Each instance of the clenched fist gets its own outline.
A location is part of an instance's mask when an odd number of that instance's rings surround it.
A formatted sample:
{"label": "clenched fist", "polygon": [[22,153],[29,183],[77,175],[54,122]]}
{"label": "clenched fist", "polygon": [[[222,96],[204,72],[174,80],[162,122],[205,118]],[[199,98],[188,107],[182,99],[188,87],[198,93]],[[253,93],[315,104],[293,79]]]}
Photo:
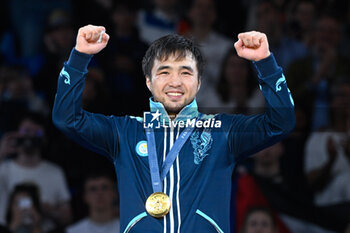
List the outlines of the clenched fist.
{"label": "clenched fist", "polygon": [[109,35],[105,32],[105,28],[102,26],[86,25],[88,26],[81,27],[78,32],[75,49],[80,52],[92,55],[92,54],[96,54],[106,47],[107,44],[109,39]]}
{"label": "clenched fist", "polygon": [[251,32],[240,33],[238,36],[238,40],[234,45],[238,55],[239,56],[246,59],[254,61],[258,61],[268,57],[270,54],[268,42],[266,35],[263,33],[255,31],[249,31]]}

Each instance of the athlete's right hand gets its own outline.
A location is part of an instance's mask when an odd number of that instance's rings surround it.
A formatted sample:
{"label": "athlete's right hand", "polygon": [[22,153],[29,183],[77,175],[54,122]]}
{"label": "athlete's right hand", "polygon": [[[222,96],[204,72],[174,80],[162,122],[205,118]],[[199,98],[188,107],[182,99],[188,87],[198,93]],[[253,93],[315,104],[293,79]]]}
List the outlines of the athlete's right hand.
{"label": "athlete's right hand", "polygon": [[102,32],[106,29],[102,26],[86,25],[88,26],[81,27],[78,32],[75,49],[79,52],[92,55],[96,54],[106,47],[107,44],[109,39],[109,35],[108,34],[104,32],[102,35],[102,39],[99,43],[99,38]]}

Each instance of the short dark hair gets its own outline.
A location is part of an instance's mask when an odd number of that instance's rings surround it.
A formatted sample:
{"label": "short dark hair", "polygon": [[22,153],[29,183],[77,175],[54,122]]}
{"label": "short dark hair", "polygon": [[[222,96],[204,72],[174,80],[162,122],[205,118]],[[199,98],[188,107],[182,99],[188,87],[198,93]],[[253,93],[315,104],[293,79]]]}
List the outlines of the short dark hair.
{"label": "short dark hair", "polygon": [[179,60],[185,58],[188,52],[192,54],[196,62],[198,73],[199,79],[202,76],[204,68],[204,58],[198,46],[193,39],[188,38],[177,34],[170,34],[160,38],[154,41],[150,46],[146,52],[143,58],[142,63],[142,67],[144,75],[151,77],[151,71],[154,64],[155,59],[162,60],[167,60],[170,55],[175,55]]}
{"label": "short dark hair", "polygon": [[114,180],[115,180],[113,176],[108,172],[100,170],[93,170],[95,171],[91,171],[85,176],[84,183],[84,187],[89,181],[101,178],[104,178],[108,180],[112,183],[114,184]]}
{"label": "short dark hair", "polygon": [[15,200],[16,195],[20,194],[18,193],[23,193],[27,194],[30,198],[33,204],[33,206],[40,214],[41,212],[40,195],[40,191],[38,186],[34,183],[28,182],[24,182],[16,185],[14,189],[10,195],[8,204],[7,205],[6,222],[9,224],[12,220],[13,217],[12,206]]}

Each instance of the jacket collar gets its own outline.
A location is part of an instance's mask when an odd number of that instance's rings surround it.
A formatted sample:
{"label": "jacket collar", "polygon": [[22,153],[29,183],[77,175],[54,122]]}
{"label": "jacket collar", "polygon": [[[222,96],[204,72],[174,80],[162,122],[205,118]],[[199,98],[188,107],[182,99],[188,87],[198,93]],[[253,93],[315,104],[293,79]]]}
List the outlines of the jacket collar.
{"label": "jacket collar", "polygon": [[[192,119],[198,117],[198,108],[197,103],[195,98],[191,103],[187,105],[179,112],[174,120],[175,121],[185,121],[188,119]],[[157,111],[161,114],[160,117],[161,122],[169,123],[170,118],[163,104],[159,102],[155,102],[152,97],[148,100],[150,100],[150,108],[151,112],[157,112]]]}

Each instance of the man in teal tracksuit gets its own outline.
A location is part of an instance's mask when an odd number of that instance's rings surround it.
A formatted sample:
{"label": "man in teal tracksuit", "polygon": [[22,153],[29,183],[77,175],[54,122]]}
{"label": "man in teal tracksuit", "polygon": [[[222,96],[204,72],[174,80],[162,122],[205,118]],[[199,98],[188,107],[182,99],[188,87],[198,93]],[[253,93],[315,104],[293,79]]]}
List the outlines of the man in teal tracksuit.
{"label": "man in teal tracksuit", "polygon": [[[194,233],[229,232],[229,216],[231,189],[231,176],[237,161],[282,139],[292,130],[295,124],[293,101],[281,69],[268,49],[268,42],[265,34],[253,31],[239,34],[235,47],[239,56],[251,60],[256,68],[259,85],[266,99],[266,110],[264,114],[250,116],[221,114],[213,115],[205,115],[198,112],[195,97],[200,86],[203,69],[203,61],[201,53],[191,40],[177,35],[169,35],[155,41],[147,51],[142,64],[146,79],[146,83],[153,96],[150,100],[150,112],[145,112],[143,117],[124,116],[120,117],[89,113],[81,109],[81,99],[87,67],[92,55],[101,51],[107,44],[109,37],[104,31],[104,27],[89,25],[79,29],[77,43],[59,75],[57,93],[53,110],[53,123],[69,137],[86,147],[108,157],[114,164],[117,176],[120,196],[121,232],[159,233],[172,232]],[[152,196],[160,192],[161,196]],[[157,215],[159,210],[164,211]]]}

